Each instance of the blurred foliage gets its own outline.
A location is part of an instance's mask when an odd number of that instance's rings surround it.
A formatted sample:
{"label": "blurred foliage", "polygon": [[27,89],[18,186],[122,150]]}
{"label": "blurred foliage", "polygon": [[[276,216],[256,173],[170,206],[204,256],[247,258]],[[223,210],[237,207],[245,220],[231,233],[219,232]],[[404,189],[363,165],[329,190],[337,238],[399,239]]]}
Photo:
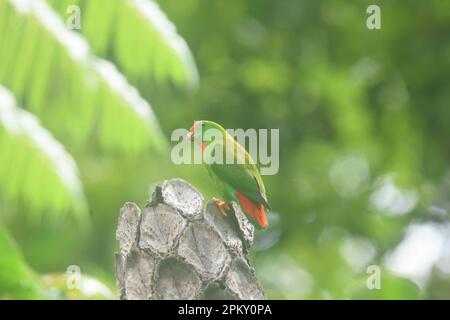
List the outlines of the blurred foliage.
{"label": "blurred foliage", "polygon": [[[53,186],[38,174],[29,176],[24,172],[48,170],[49,161],[34,169],[16,154],[3,153],[4,138],[21,140],[27,149],[31,140],[12,135],[0,125],[0,219],[18,243],[28,264],[38,273],[62,273],[72,264],[114,288],[115,228],[119,209],[126,200],[144,204],[150,187],[161,179],[179,177],[187,179],[209,197],[218,194],[201,166],[172,166],[166,144],[174,128],[189,128],[194,119],[213,119],[227,128],[280,128],[280,170],[277,175],[264,177],[268,196],[274,211],[270,217],[271,229],[258,234],[253,257],[257,273],[270,298],[346,299],[353,298],[381,299],[450,298],[449,212],[450,208],[450,107],[450,43],[446,41],[450,30],[450,2],[438,0],[380,1],[245,0],[236,2],[189,0],[160,0],[161,10],[149,1],[63,0],[34,1],[0,0],[0,84],[16,95],[15,109],[22,107],[39,119],[40,124],[76,161],[92,226],[84,227],[60,212],[69,209],[48,210],[35,216],[40,206],[29,199],[26,189],[39,184],[35,195],[64,190],[64,186]],[[0,255],[0,284],[13,298],[28,297],[12,288],[2,275],[23,274],[25,289],[29,275],[23,258],[15,258],[17,269]],[[432,222],[431,237],[421,239],[422,245],[400,254],[407,243],[410,226]],[[81,31],[69,32],[64,27],[68,3],[81,5]],[[381,8],[382,30],[366,29],[367,5],[378,4]],[[367,290],[367,265],[381,265],[381,290]],[[14,188],[19,197],[11,197],[5,189],[13,174],[10,162],[17,165],[22,184]],[[21,11],[20,3],[40,3],[58,22],[48,23],[39,9]],[[34,152],[24,150],[23,159],[38,157],[47,150],[38,147]],[[415,270],[409,273],[389,261],[399,261]],[[166,13],[178,28],[178,34],[162,12]],[[197,88],[197,72],[192,56],[196,59],[200,81]],[[15,246],[11,256],[20,257]]]}
{"label": "blurred foliage", "polygon": [[4,196],[14,201],[20,200],[22,196],[31,207],[35,208],[34,214],[42,213],[42,209],[49,209],[56,214],[63,213],[69,209],[76,213],[82,214],[86,211],[83,191],[78,176],[76,165],[71,157],[58,142],[51,135],[48,131],[41,127],[37,119],[31,114],[17,106],[13,95],[4,88],[0,86],[0,147],[0,175],[2,183],[0,187]]}
{"label": "blurred foliage", "polygon": [[[44,231],[46,222],[59,231],[64,219],[54,219],[66,213],[76,214],[78,218],[70,228],[82,235],[92,231],[87,220],[88,207],[76,163],[59,140],[65,142],[72,153],[83,155],[88,150],[93,153],[104,152],[110,157],[119,156],[131,156],[151,150],[156,156],[168,147],[150,105],[129,82],[113,63],[93,55],[85,38],[67,28],[63,16],[59,16],[45,0],[0,0],[0,59],[2,63],[0,70],[0,200],[2,204],[1,220],[22,232],[29,226],[34,230]],[[191,55],[183,39],[177,35],[174,27],[153,1],[129,1],[114,2],[119,6],[105,18],[110,19],[123,9],[128,8],[124,16],[127,21],[115,38],[117,51],[128,55],[123,63],[126,70],[147,69],[154,71],[145,75],[160,85],[168,85],[170,79],[174,84],[191,88],[197,84],[196,71]],[[134,39],[136,47],[152,51],[153,56],[134,61],[129,58],[129,43],[123,36],[133,18],[137,21],[141,39]],[[19,267],[23,261],[17,258],[8,265],[9,256],[1,255],[1,263],[8,266],[5,272],[18,268],[18,277],[26,277]],[[19,282],[5,282],[6,287],[0,291],[1,296],[22,298],[21,291],[15,295],[14,284],[21,284],[21,279],[15,279]],[[93,42],[98,50],[99,40],[108,43],[108,34],[100,32]],[[48,297],[44,292],[38,293],[30,290],[30,297]],[[34,254],[48,261],[40,247]],[[96,8],[90,1],[83,4],[92,10]],[[97,10],[109,5],[104,1]],[[88,22],[92,27],[95,15]],[[88,141],[93,143],[88,146],[83,145]],[[31,279],[25,279],[27,287]]]}
{"label": "blurred foliage", "polygon": [[121,1],[99,0],[94,1],[84,0],[49,0],[48,2],[63,16],[70,12],[70,6],[78,6],[82,8],[83,20],[83,27],[80,31],[86,37],[95,53],[100,56],[111,55],[119,67],[126,73],[127,77],[136,81],[147,82],[151,81],[156,85],[166,85],[170,83],[182,87],[195,88],[198,83],[198,74],[192,55],[184,40],[176,32],[176,28],[168,19],[155,2],[146,0],[135,0]]}
{"label": "blurred foliage", "polygon": [[66,136],[75,142],[83,143],[92,138],[93,130],[99,142],[105,148],[122,150],[130,153],[143,150],[152,142],[156,145],[161,145],[163,140],[150,105],[140,97],[136,89],[128,84],[126,79],[113,64],[91,55],[89,45],[86,40],[75,33],[69,31],[61,18],[43,1],[1,0],[1,12],[5,17],[0,30],[2,45],[0,58],[4,65],[0,73],[0,81],[16,95],[19,103],[40,118],[44,126],[61,135]]}
{"label": "blurred foliage", "polygon": [[112,293],[109,288],[94,278],[84,274],[75,280],[79,283],[73,283],[74,287],[68,287],[66,282],[70,281],[70,274],[65,273],[57,274],[50,274],[40,277],[30,269],[22,257],[16,244],[5,229],[0,228],[0,251],[2,254],[0,261],[0,299],[40,299],[44,298],[53,299],[114,299],[115,297]]}
{"label": "blurred foliage", "polygon": [[20,254],[16,244],[10,237],[6,231],[2,227],[0,230],[0,252],[2,253],[2,257],[0,260],[0,298],[16,297],[17,298],[32,298],[37,296],[39,290],[37,278],[28,267]]}

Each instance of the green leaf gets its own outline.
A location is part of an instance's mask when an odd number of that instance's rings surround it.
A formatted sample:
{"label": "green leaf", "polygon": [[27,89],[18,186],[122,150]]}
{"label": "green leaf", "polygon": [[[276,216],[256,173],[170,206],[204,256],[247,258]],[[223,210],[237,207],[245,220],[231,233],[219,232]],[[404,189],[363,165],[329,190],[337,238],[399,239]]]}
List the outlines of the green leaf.
{"label": "green leaf", "polygon": [[[77,3],[81,6],[82,18],[82,27],[80,31],[90,42],[95,53],[101,56],[106,56],[111,48],[119,66],[129,77],[139,80],[150,76],[159,84],[166,84],[170,82],[178,86],[192,89],[198,86],[198,71],[192,55],[184,39],[178,35],[176,28],[159,7],[157,3],[151,0],[118,0],[114,1],[104,0],[88,1],[84,0]],[[61,6],[61,0],[50,0],[51,4],[58,9],[62,16],[67,17],[67,7]]]}
{"label": "green leaf", "polygon": [[166,146],[164,138],[150,105],[113,65],[92,55],[88,44],[82,36],[67,29],[63,21],[47,3],[41,0],[0,0],[0,8],[5,20],[0,22],[0,81],[13,91],[21,105],[26,106],[40,119],[43,125],[58,136],[62,136],[80,144],[85,142],[95,134],[105,149],[133,153],[143,151],[149,146],[160,148]]}
{"label": "green leaf", "polygon": [[0,85],[0,192],[7,198],[11,200],[24,200],[32,209],[33,214],[37,215],[45,210],[49,210],[56,215],[66,212],[75,212],[79,218],[84,219],[86,212],[86,205],[81,183],[78,177],[78,170],[74,161],[61,144],[44,128],[40,124],[36,117],[17,106],[13,94]]}

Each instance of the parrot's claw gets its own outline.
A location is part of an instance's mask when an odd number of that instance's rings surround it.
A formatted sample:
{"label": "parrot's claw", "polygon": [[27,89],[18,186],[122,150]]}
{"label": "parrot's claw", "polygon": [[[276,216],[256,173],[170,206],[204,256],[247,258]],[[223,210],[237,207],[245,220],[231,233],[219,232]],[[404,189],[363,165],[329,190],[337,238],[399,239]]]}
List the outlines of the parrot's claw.
{"label": "parrot's claw", "polygon": [[231,210],[230,209],[230,206],[224,201],[220,199],[216,198],[213,198],[213,200],[216,204],[220,212],[225,216],[227,216],[227,211]]}

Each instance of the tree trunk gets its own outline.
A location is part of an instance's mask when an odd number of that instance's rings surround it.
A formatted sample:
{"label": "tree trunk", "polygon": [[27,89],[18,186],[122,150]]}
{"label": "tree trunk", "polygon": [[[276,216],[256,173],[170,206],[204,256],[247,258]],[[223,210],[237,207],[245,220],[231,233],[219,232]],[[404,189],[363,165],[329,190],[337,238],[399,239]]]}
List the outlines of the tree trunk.
{"label": "tree trunk", "polygon": [[126,203],[120,212],[116,237],[120,245],[120,252],[116,253],[116,279],[121,299],[265,299],[265,295],[255,276],[255,272],[249,262],[248,253],[253,241],[254,228],[247,220],[238,205],[232,203],[232,211],[226,217],[221,214],[213,201],[209,201],[204,208],[202,195],[184,180],[176,179],[167,181],[156,187],[142,214],[138,206],[133,203]]}

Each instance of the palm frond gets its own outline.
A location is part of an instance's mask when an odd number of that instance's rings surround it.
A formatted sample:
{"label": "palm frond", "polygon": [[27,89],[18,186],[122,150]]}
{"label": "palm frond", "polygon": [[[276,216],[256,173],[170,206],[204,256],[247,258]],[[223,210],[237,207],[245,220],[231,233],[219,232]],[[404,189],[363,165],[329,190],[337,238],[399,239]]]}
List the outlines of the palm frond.
{"label": "palm frond", "polygon": [[15,200],[23,200],[32,210],[34,214],[42,213],[46,209],[57,215],[67,212],[77,213],[79,218],[85,218],[86,206],[82,186],[78,176],[77,168],[74,161],[64,148],[38,121],[33,115],[17,106],[13,95],[6,89],[0,86],[0,192],[6,199]]}
{"label": "palm frond", "polygon": [[164,84],[171,83],[182,87],[195,88],[198,83],[198,72],[192,55],[184,39],[178,34],[175,26],[168,18],[155,1],[151,0],[97,0],[93,1],[85,0],[72,1],[48,0],[63,16],[67,17],[67,9],[70,4],[75,4],[80,6],[82,14],[82,22],[81,33],[87,38],[96,54],[100,56],[106,56],[111,49],[119,68],[130,78],[139,80],[150,75],[157,84]]}
{"label": "palm frond", "polygon": [[40,118],[43,124],[58,136],[63,136],[82,143],[94,134],[98,135],[102,146],[109,149],[131,152],[143,151],[149,145],[161,147],[165,141],[149,103],[140,97],[139,93],[111,63],[97,58],[91,54],[89,46],[83,37],[76,33],[68,30],[58,14],[43,0],[0,0],[0,64],[0,82],[8,86],[14,93],[22,106],[27,106],[34,114]]}

